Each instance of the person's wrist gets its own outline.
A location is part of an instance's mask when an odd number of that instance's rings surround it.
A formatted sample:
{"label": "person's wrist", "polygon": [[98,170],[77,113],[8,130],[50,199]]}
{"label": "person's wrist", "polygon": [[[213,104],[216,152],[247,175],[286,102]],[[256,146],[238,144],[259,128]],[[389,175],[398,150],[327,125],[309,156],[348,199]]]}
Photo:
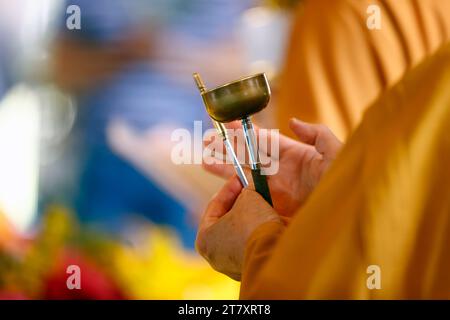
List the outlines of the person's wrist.
{"label": "person's wrist", "polygon": [[241,271],[241,281],[252,270],[251,265],[258,265],[262,268],[262,264],[268,256],[270,256],[273,247],[281,234],[285,231],[286,225],[281,219],[277,220],[269,220],[261,224],[255,228],[248,238],[245,245],[243,255]]}
{"label": "person's wrist", "polygon": [[265,234],[267,231],[280,228],[284,228],[286,225],[283,221],[280,216],[276,216],[278,217],[274,217],[268,218],[253,228],[248,234],[245,244],[245,249],[253,239],[257,239],[261,234]]}

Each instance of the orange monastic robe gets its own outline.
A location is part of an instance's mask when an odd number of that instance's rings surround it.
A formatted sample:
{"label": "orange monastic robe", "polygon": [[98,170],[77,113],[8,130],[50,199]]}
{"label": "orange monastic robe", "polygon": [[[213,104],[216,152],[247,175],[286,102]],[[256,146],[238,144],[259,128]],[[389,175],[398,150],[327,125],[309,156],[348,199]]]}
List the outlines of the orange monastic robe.
{"label": "orange monastic robe", "polygon": [[[360,125],[307,201],[287,227],[271,222],[257,228],[247,243],[241,287],[241,298],[288,298],[292,299],[327,298],[363,299],[374,298],[392,299],[415,298],[450,298],[450,49],[449,45],[406,75],[404,79],[385,94],[367,111]],[[368,267],[374,265],[380,268],[381,289],[370,290],[367,285]]]}
{"label": "orange monastic robe", "polygon": [[[277,114],[277,125],[284,134],[291,135],[287,121],[292,117],[296,117],[307,122],[327,124],[340,139],[345,139],[359,123],[364,110],[384,91],[394,85],[409,70],[450,40],[450,1],[446,0],[304,0],[297,13],[288,50],[286,64],[281,76],[278,104],[275,110]],[[368,9],[370,5],[378,5],[381,10],[381,30],[368,30],[367,20],[374,12]]]}

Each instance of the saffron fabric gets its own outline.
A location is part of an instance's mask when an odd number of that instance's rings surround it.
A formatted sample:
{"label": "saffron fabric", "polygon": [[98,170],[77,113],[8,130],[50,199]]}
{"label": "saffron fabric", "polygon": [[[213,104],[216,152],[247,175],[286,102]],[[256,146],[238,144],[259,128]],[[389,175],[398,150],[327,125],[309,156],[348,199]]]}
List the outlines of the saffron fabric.
{"label": "saffron fabric", "polygon": [[[262,224],[252,235],[247,243],[241,287],[241,298],[286,299],[413,299],[450,298],[450,191],[450,136],[447,131],[450,126],[450,46],[446,46],[410,72],[397,84],[368,109],[361,123],[303,207],[296,214],[287,227],[272,223]],[[369,267],[374,265],[380,268],[381,289],[370,290],[367,284]]]}
{"label": "saffron fabric", "polygon": [[[288,125],[289,118],[296,117],[306,122],[327,124],[340,139],[345,140],[360,122],[363,112],[385,91],[390,88],[403,77],[406,72],[434,53],[446,43],[450,41],[450,1],[442,0],[306,0],[299,6],[292,32],[284,69],[280,78],[280,88],[278,102],[276,109],[277,125],[284,134],[291,135]],[[369,7],[375,5],[380,9],[380,29],[368,29],[367,20],[372,17],[377,18]]]}

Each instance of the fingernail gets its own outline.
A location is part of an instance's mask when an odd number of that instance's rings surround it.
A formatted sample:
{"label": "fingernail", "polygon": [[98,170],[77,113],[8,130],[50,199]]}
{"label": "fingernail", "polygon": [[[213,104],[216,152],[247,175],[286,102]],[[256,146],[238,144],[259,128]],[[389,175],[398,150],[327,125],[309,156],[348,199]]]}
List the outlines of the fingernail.
{"label": "fingernail", "polygon": [[300,120],[294,117],[290,119],[290,123],[293,125],[297,125],[302,123]]}

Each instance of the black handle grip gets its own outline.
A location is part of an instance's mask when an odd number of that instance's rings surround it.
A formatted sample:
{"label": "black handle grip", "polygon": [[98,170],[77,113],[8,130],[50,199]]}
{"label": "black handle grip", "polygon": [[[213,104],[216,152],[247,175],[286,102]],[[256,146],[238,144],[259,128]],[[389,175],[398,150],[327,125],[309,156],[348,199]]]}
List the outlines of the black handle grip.
{"label": "black handle grip", "polygon": [[261,174],[261,169],[252,169],[252,176],[255,187],[255,189],[272,207],[273,205],[272,200],[266,176]]}

